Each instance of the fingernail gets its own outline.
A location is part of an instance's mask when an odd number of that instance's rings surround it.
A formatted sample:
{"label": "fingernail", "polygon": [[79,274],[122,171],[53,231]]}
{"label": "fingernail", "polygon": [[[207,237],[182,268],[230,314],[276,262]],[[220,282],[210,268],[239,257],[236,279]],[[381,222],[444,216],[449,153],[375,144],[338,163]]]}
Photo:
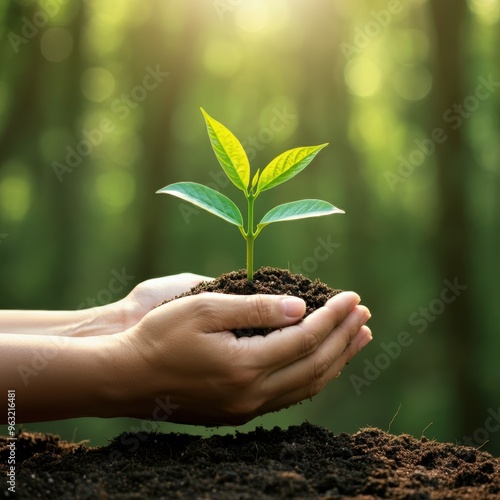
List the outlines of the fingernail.
{"label": "fingernail", "polygon": [[371,335],[366,335],[359,343],[358,348],[360,352],[368,343],[372,341],[372,335],[370,334]]}
{"label": "fingernail", "polygon": [[303,300],[297,297],[287,297],[282,299],[281,303],[283,312],[285,316],[292,318],[298,318],[303,316],[305,312],[305,304]]}

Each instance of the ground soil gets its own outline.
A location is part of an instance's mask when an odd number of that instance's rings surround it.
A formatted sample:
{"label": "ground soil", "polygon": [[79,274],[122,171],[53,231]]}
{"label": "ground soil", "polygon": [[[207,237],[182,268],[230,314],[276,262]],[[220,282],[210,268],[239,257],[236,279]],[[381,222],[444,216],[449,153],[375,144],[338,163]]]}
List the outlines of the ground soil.
{"label": "ground soil", "polygon": [[[212,281],[202,282],[188,292],[175,298],[207,292],[241,295],[264,294],[291,295],[302,298],[306,303],[306,310],[305,317],[324,305],[328,299],[341,292],[341,290],[331,288],[317,279],[313,281],[300,274],[292,274],[287,270],[270,267],[262,267],[254,273],[253,280],[248,281],[246,269],[224,274]],[[273,329],[244,329],[233,331],[237,337],[269,334]]]}
{"label": "ground soil", "polygon": [[[374,428],[364,429],[355,434],[332,434],[324,428],[305,423],[285,430],[279,428],[205,438],[183,434],[123,434],[104,447],[89,448],[83,445],[68,444],[51,435],[20,433],[17,443],[16,495],[9,494],[2,476],[0,498],[41,499],[197,499],[242,499],[303,498],[339,499],[346,498],[368,499],[383,498],[414,500],[437,499],[500,499],[500,459],[472,448],[414,438],[407,435],[395,436]],[[5,471],[8,453],[5,438],[0,438],[0,470]]]}
{"label": "ground soil", "polygon": [[[127,433],[117,437],[107,446],[94,448],[61,441],[57,436],[20,432],[16,444],[16,495],[8,492],[5,477],[9,452],[6,438],[0,437],[0,498],[41,499],[211,499],[233,499],[312,498],[331,499],[354,498],[361,500],[384,498],[412,500],[443,499],[500,499],[500,459],[472,448],[414,438],[407,435],[395,436],[374,428],[364,429],[354,435],[344,434],[335,435],[324,428],[305,423],[285,430],[277,427],[271,430],[258,429],[252,432],[206,438],[183,434]],[[244,270],[226,274],[215,280],[198,285],[189,294],[208,292],[240,294],[287,294],[302,297],[307,303],[306,316],[320,307],[331,297],[339,292],[318,281],[273,268],[262,268],[254,274],[254,282],[248,282]],[[235,331],[236,336],[267,334],[267,330]]]}

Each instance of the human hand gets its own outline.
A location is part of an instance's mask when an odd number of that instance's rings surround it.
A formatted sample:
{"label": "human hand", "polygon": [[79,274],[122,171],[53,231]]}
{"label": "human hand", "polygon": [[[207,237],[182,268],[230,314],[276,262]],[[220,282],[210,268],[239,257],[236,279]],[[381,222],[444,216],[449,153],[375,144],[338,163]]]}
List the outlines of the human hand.
{"label": "human hand", "polygon": [[[371,340],[371,331],[364,325],[370,316],[368,309],[359,305],[360,297],[352,292],[343,292],[330,299],[325,305],[300,322],[306,308],[304,302],[294,297],[264,295],[240,296],[207,293],[179,299],[148,312],[136,326],[113,337],[118,344],[114,351],[119,369],[114,378],[116,382],[111,416],[124,416],[159,419],[158,401],[168,401],[173,409],[168,419],[177,422],[210,425],[240,425],[259,415],[286,407],[317,394],[331,380],[338,375],[348,361]],[[265,337],[236,338],[230,329],[272,327],[278,329]]]}
{"label": "human hand", "polygon": [[96,314],[111,319],[114,331],[108,331],[108,333],[117,333],[128,329],[134,326],[148,313],[162,302],[173,298],[188,291],[202,281],[212,280],[213,278],[190,273],[179,274],[147,280],[138,284],[127,296],[116,302],[97,308]]}

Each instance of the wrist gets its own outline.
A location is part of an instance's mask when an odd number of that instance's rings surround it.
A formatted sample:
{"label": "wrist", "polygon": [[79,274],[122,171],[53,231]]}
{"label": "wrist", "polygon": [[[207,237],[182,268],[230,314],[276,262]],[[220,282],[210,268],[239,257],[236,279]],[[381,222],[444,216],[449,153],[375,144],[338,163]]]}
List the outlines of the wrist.
{"label": "wrist", "polygon": [[129,326],[126,320],[126,315],[121,304],[122,301],[95,307],[85,310],[87,314],[83,316],[83,319],[78,328],[79,336],[108,335],[116,334],[127,330]]}
{"label": "wrist", "polygon": [[139,305],[128,296],[118,301],[106,305],[93,308],[93,313],[96,322],[100,322],[102,326],[108,329],[110,333],[117,333],[124,332],[137,325],[145,314],[143,307],[137,306]]}
{"label": "wrist", "polygon": [[127,376],[131,368],[129,356],[122,340],[119,334],[113,335],[100,336],[96,338],[97,341],[93,347],[93,353],[97,375],[97,380],[91,382],[89,386],[92,392],[91,397],[97,404],[99,412],[93,416],[104,418],[122,417],[127,415],[123,411],[124,402],[127,401],[129,392]]}
{"label": "wrist", "polygon": [[140,416],[143,410],[142,406],[144,395],[154,382],[154,378],[149,377],[145,372],[145,365],[143,356],[129,339],[129,335],[134,334],[131,330],[112,335],[101,337],[102,345],[97,354],[101,371],[101,386],[97,397],[104,402],[103,407],[104,413],[100,417],[127,417]]}

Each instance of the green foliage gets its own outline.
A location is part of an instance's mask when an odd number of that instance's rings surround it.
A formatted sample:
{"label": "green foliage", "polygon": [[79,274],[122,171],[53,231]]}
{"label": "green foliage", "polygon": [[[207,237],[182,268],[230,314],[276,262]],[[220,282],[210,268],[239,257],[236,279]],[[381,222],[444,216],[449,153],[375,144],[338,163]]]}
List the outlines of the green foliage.
{"label": "green foliage", "polygon": [[161,189],[157,193],[169,194],[185,200],[237,226],[247,243],[247,276],[250,281],[253,277],[253,249],[254,241],[264,227],[272,223],[327,215],[344,212],[326,201],[310,199],[296,201],[280,205],[270,210],[254,228],[254,203],[259,194],[276,186],[290,179],[306,168],[315,157],[327,144],[315,146],[294,148],[281,154],[269,163],[262,172],[258,169],[250,182],[250,165],[243,146],[230,130],[214,119],[202,108],[212,148],[222,168],[234,185],[245,193],[248,209],[246,230],[243,221],[243,217],[237,206],[227,197],[215,190],[197,183],[189,182],[182,182],[171,184]]}
{"label": "green foliage", "polygon": [[240,227],[243,227],[243,219],[241,213],[236,205],[228,198],[212,188],[193,182],[180,182],[167,186],[157,192],[162,193],[170,194],[187,201],[227,221]]}

